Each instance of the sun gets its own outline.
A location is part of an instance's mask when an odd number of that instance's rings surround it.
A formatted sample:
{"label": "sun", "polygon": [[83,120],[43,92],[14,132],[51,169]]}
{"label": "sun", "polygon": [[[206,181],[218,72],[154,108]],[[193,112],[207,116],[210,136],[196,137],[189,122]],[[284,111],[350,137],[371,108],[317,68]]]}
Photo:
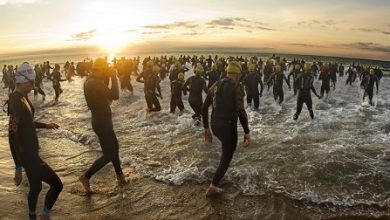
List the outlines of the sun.
{"label": "sun", "polygon": [[114,54],[122,52],[125,50],[127,46],[131,44],[134,39],[130,36],[122,32],[118,31],[114,31],[110,30],[112,31],[105,31],[98,36],[96,40],[96,44],[99,46],[101,50],[110,54]]}

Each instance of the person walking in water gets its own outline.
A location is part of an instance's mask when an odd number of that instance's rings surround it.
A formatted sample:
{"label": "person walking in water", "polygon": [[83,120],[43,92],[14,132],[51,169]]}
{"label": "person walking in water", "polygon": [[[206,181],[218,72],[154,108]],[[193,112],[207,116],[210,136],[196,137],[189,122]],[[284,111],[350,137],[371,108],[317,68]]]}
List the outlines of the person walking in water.
{"label": "person walking in water", "polygon": [[216,82],[210,89],[205,101],[202,112],[205,140],[210,143],[212,142],[212,135],[209,126],[209,119],[208,110],[211,104],[212,106],[211,121],[211,128],[214,134],[222,143],[222,153],[219,165],[209,186],[206,192],[206,196],[210,196],[218,192],[218,188],[220,181],[226,173],[236,148],[238,139],[237,126],[237,122],[239,118],[245,133],[244,138],[244,146],[249,146],[251,142],[250,131],[248,125],[248,118],[244,106],[244,90],[239,82],[241,73],[241,67],[238,62],[232,61],[227,67],[227,77]]}
{"label": "person walking in water", "polygon": [[[90,178],[97,172],[104,167],[107,163],[112,162],[117,176],[118,185],[122,185],[126,183],[126,181],[122,171],[119,156],[119,146],[113,126],[112,119],[112,114],[110,106],[113,100],[119,100],[119,92],[118,83],[116,75],[116,70],[113,68],[109,68],[107,63],[103,58],[99,58],[94,61],[91,76],[84,82],[84,93],[87,104],[92,114],[92,128],[97,135],[102,149],[103,155],[93,163],[91,167],[83,174],[78,178],[88,194],[92,192],[90,185]],[[108,76],[111,80],[111,89],[103,82]]]}
{"label": "person walking in water", "polygon": [[204,73],[204,69],[203,67],[199,62],[194,69],[195,76],[190,76],[192,77],[188,78],[184,85],[184,89],[188,91],[189,91],[189,103],[194,112],[194,116],[193,114],[192,117],[195,121],[196,125],[199,125],[201,120],[201,116],[203,101],[202,92],[203,90],[206,94],[207,92],[206,82],[205,80],[202,76]]}
{"label": "person walking in water", "polygon": [[297,108],[296,112],[293,117],[294,120],[297,120],[302,110],[303,104],[306,103],[306,105],[309,111],[310,115],[311,118],[314,119],[314,113],[312,109],[312,105],[311,90],[319,99],[322,97],[317,94],[317,93],[313,85],[314,78],[312,74],[311,73],[311,64],[307,63],[305,63],[304,68],[304,72],[297,76],[297,78],[295,82],[297,86],[298,92],[297,104]]}
{"label": "person walking in water", "polygon": [[50,166],[43,161],[39,155],[39,144],[36,131],[36,128],[56,129],[60,127],[53,123],[49,124],[34,122],[34,115],[35,111],[33,106],[28,98],[27,94],[31,92],[34,87],[35,73],[31,66],[26,62],[20,65],[15,75],[16,87],[15,91],[11,94],[8,105],[9,125],[9,142],[11,151],[16,167],[14,180],[16,185],[19,186],[22,180],[22,168],[24,168],[29,182],[30,189],[28,195],[29,219],[37,219],[36,210],[38,197],[42,189],[42,182],[49,184],[50,188],[46,195],[43,212],[41,219],[50,219],[50,212],[63,188],[63,185],[60,179]]}

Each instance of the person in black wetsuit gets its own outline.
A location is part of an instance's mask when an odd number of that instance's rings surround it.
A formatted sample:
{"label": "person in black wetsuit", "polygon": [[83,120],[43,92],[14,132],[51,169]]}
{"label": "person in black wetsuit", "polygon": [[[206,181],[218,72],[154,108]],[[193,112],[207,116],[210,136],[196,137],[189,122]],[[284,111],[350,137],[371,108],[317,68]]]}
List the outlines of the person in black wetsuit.
{"label": "person in black wetsuit", "polygon": [[357,76],[355,71],[350,67],[352,66],[349,66],[349,67],[346,73],[347,73],[348,77],[346,83],[346,85],[352,85],[352,84],[355,80]]}
{"label": "person in black wetsuit", "polygon": [[[95,60],[93,65],[92,72],[84,84],[84,93],[87,104],[92,114],[91,123],[92,121],[92,127],[98,138],[102,149],[103,155],[93,163],[91,167],[83,174],[79,178],[79,179],[87,193],[91,193],[90,183],[89,181],[92,176],[110,162],[113,164],[117,177],[118,185],[126,184],[126,181],[121,168],[121,163],[119,157],[119,144],[113,127],[112,118],[112,114],[110,106],[113,100],[119,100],[119,91],[117,78],[115,69],[111,67],[109,68],[107,63],[102,57]],[[108,76],[111,80],[111,88],[108,88],[104,81]]]}
{"label": "person in black wetsuit", "polygon": [[376,74],[374,69],[370,69],[369,75],[367,77],[367,83],[365,87],[365,92],[363,98],[363,102],[368,94],[369,100],[369,104],[372,106],[374,106],[374,104],[372,101],[372,99],[374,95],[374,86],[376,86],[376,93],[378,96],[379,90],[379,80]]}
{"label": "person in black wetsuit", "polygon": [[36,128],[56,129],[60,127],[55,123],[47,124],[34,122],[34,115],[35,111],[33,106],[29,100],[27,94],[31,92],[34,86],[35,73],[28,63],[22,63],[17,71],[15,77],[16,85],[16,89],[11,95],[8,103],[9,127],[9,142],[12,155],[16,166],[15,177],[14,179],[17,186],[22,182],[22,167],[24,168],[29,181],[30,189],[28,195],[28,199],[29,215],[30,219],[36,219],[36,207],[39,194],[42,189],[42,182],[49,184],[50,188],[46,195],[42,219],[50,219],[50,212],[60,193],[62,191],[63,185],[60,179],[48,164],[47,164],[39,157],[39,144],[36,131]]}
{"label": "person in black wetsuit", "polygon": [[62,95],[63,90],[62,90],[60,82],[62,81],[66,81],[65,79],[63,80],[61,79],[60,66],[61,65],[55,64],[55,67],[50,77],[53,83],[53,88],[55,92],[55,103],[58,103],[58,100],[61,93]]}
{"label": "person in black wetsuit", "polygon": [[[263,91],[263,83],[259,74],[256,74],[256,65],[254,64],[250,64],[248,68],[249,72],[243,80],[243,84],[245,88],[246,92],[247,104],[250,106],[252,104],[252,100],[253,100],[256,111],[259,107],[259,99],[262,95]],[[261,88],[260,93],[258,86],[260,83]]]}
{"label": "person in black wetsuit", "polygon": [[327,62],[324,67],[321,71],[321,74],[320,74],[318,79],[322,81],[321,87],[321,91],[320,93],[323,98],[325,91],[326,93],[327,98],[330,91],[330,85],[331,77],[330,72],[329,65]]}
{"label": "person in black wetsuit", "polygon": [[288,80],[290,83],[290,78],[292,75],[293,79],[293,85],[294,95],[297,95],[298,89],[297,80],[296,82],[297,77],[301,74],[301,65],[299,64],[295,64],[293,67],[293,68],[292,72],[288,75]]}
{"label": "person in black wetsuit", "polygon": [[184,85],[184,89],[188,91],[189,91],[189,103],[191,107],[194,111],[195,112],[192,116],[192,117],[196,122],[196,124],[199,124],[201,120],[201,115],[203,102],[202,91],[207,92],[206,82],[204,78],[202,78],[203,73],[204,75],[204,70],[203,66],[199,63],[198,62],[194,71],[195,75],[188,78]]}
{"label": "person in black wetsuit", "polygon": [[314,119],[314,113],[312,109],[312,106],[311,91],[319,98],[321,98],[317,93],[313,85],[314,78],[313,77],[311,73],[311,66],[309,63],[305,63],[304,68],[304,73],[301,73],[296,79],[297,87],[298,91],[297,106],[297,110],[292,119],[297,120],[302,109],[304,103],[306,103],[306,105],[309,111],[310,115],[311,118]]}
{"label": "person in black wetsuit", "polygon": [[[149,112],[156,112],[161,110],[161,106],[157,98],[158,97],[162,98],[161,88],[159,84],[160,83],[160,79],[158,75],[156,75],[160,72],[160,68],[157,66],[153,66],[153,61],[149,61],[146,63],[146,67],[142,73],[137,77],[136,81],[142,83],[144,83],[144,88],[145,98],[147,105],[148,109],[146,110]],[[156,92],[157,89],[158,95]]]}
{"label": "person in black wetsuit", "polygon": [[212,70],[206,72],[205,76],[204,77],[207,81],[208,79],[208,88],[210,88],[214,83],[220,79],[220,73],[218,71],[218,67],[215,63],[212,67]]}
{"label": "person in black wetsuit", "polygon": [[175,113],[176,106],[177,106],[182,113],[184,109],[184,105],[182,99],[182,92],[185,96],[186,95],[186,91],[184,88],[184,73],[179,73],[178,75],[178,79],[171,82],[171,96],[170,109],[170,113]]}
{"label": "person in black wetsuit", "polygon": [[279,98],[279,105],[283,102],[284,98],[283,84],[283,80],[286,81],[287,85],[291,91],[291,87],[289,82],[287,78],[284,74],[281,66],[280,65],[276,65],[275,68],[275,72],[271,77],[269,80],[273,80],[273,91],[274,99],[276,102]]}
{"label": "person in black wetsuit", "polygon": [[38,93],[42,95],[43,100],[45,100],[45,96],[46,96],[45,92],[43,91],[41,87],[42,81],[44,76],[42,71],[38,64],[36,64],[34,68],[34,70],[36,74],[34,89],[34,98],[36,98],[38,94]]}
{"label": "person in black wetsuit", "polygon": [[217,192],[220,181],[226,173],[236,148],[238,139],[237,126],[237,120],[239,119],[245,132],[244,139],[245,146],[247,146],[251,143],[250,132],[248,125],[248,118],[244,106],[244,90],[239,82],[241,71],[241,65],[237,62],[233,61],[229,63],[227,70],[227,77],[220,80],[211,87],[205,101],[202,111],[203,122],[205,134],[205,140],[210,143],[212,142],[212,135],[209,126],[209,119],[208,110],[211,104],[212,106],[211,121],[211,127],[214,134],[222,143],[222,153],[220,162],[212,181],[209,186],[206,192],[206,196],[209,196]]}

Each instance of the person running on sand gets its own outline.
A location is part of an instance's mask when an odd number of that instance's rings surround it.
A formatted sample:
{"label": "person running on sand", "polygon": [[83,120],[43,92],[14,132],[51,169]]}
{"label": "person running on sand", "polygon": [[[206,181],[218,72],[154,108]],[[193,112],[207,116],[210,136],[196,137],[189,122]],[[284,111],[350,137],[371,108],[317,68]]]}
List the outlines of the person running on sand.
{"label": "person running on sand", "polygon": [[[79,178],[79,179],[87,193],[91,193],[92,191],[90,187],[90,178],[107,164],[110,162],[113,164],[117,178],[118,185],[122,185],[126,183],[126,181],[121,168],[121,163],[119,157],[119,144],[113,127],[112,118],[112,114],[110,106],[113,100],[119,100],[119,92],[116,69],[112,68],[109,68],[107,63],[103,58],[99,58],[94,61],[91,75],[87,79],[84,84],[84,93],[87,104],[92,114],[92,127],[99,139],[100,145],[102,149],[103,155],[93,163],[91,167],[83,174]],[[104,81],[108,76],[111,80],[111,89],[106,85]]]}
{"label": "person running on sand", "polygon": [[208,109],[212,104],[211,123],[211,127],[214,134],[222,143],[222,153],[220,162],[212,181],[209,186],[206,192],[206,196],[211,196],[219,191],[218,187],[229,166],[236,148],[238,139],[237,128],[237,122],[239,118],[245,133],[244,140],[245,148],[251,144],[250,131],[248,125],[248,118],[244,106],[244,90],[240,83],[241,65],[237,62],[233,61],[229,63],[227,70],[227,77],[220,80],[211,87],[205,101],[202,112],[205,140],[210,143],[212,142],[212,135],[209,126],[209,120]]}

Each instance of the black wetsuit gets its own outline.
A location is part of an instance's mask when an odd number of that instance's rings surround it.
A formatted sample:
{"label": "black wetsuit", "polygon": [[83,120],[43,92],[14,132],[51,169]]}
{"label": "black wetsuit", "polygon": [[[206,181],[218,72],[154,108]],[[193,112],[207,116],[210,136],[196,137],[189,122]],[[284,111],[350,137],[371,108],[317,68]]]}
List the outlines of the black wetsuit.
{"label": "black wetsuit", "polygon": [[39,144],[36,132],[36,128],[45,128],[46,124],[35,122],[33,121],[34,115],[34,109],[29,99],[19,92],[15,91],[10,96],[8,112],[10,118],[9,125],[9,141],[12,155],[17,169],[24,167],[28,180],[29,180],[30,190],[28,194],[28,204],[30,212],[30,218],[34,218],[38,196],[42,188],[42,182],[49,184],[50,188],[45,199],[45,209],[51,210],[59,195],[62,190],[63,185],[60,179],[52,169],[39,157]]}
{"label": "black wetsuit", "polygon": [[[144,87],[145,99],[147,103],[148,108],[150,112],[156,111],[160,111],[161,110],[161,106],[157,96],[158,95],[161,96],[161,88],[159,84],[160,83],[160,79],[157,74],[153,74],[151,70],[146,70],[140,74],[135,81],[139,82],[144,83]],[[156,94],[156,88],[158,93],[159,94]]]}
{"label": "black wetsuit", "polygon": [[288,76],[288,80],[290,83],[290,79],[291,75],[293,78],[293,85],[294,95],[296,95],[298,91],[298,87],[297,80],[296,80],[300,73],[300,70],[293,70]]}
{"label": "black wetsuit", "polygon": [[209,120],[208,109],[211,104],[212,106],[211,123],[211,127],[214,134],[222,143],[222,154],[220,162],[212,181],[215,186],[218,186],[221,179],[222,179],[226,172],[232,159],[234,153],[236,149],[238,139],[237,124],[238,119],[239,119],[244,130],[245,134],[249,134],[248,119],[244,106],[244,91],[241,85],[228,78],[225,78],[218,81],[210,90],[205,100],[202,113],[204,128],[209,128]]}
{"label": "black wetsuit", "polygon": [[378,77],[374,74],[368,76],[368,81],[365,88],[365,92],[364,96],[368,95],[369,97],[369,101],[370,105],[373,105],[372,100],[372,99],[374,95],[374,86],[376,86],[378,93],[379,87],[379,81]]}
{"label": "black wetsuit", "polygon": [[279,72],[281,73],[274,74],[271,78],[270,80],[273,80],[274,85],[273,88],[273,93],[275,102],[279,97],[279,104],[281,104],[283,102],[284,98],[283,84],[283,80],[286,81],[287,84],[291,89],[290,84],[287,78],[284,74],[283,72]]}
{"label": "black wetsuit", "polygon": [[175,112],[176,107],[178,107],[180,111],[184,110],[184,105],[182,99],[182,94],[183,92],[185,96],[186,95],[186,91],[184,88],[184,81],[180,80],[173,80],[171,84],[171,97],[170,108],[170,112],[173,113]]}
{"label": "black wetsuit", "polygon": [[356,74],[352,69],[348,69],[347,73],[348,75],[347,82],[346,80],[346,85],[352,85],[352,84],[355,80],[356,78]]}
{"label": "black wetsuit", "polygon": [[200,122],[202,109],[203,102],[202,91],[207,92],[206,82],[205,79],[198,75],[196,75],[187,79],[187,80],[184,85],[184,90],[185,88],[188,92],[189,90],[189,103],[192,109],[193,109],[195,113],[192,117],[194,119]]}
{"label": "black wetsuit", "polygon": [[[263,83],[259,74],[253,73],[249,73],[251,74],[247,74],[245,78],[243,80],[243,84],[245,88],[246,92],[246,97],[248,106],[249,105],[251,105],[253,99],[255,109],[258,109],[259,105],[259,97],[262,96],[263,90]],[[259,83],[261,87],[261,91],[259,93],[259,89],[258,87]]]}
{"label": "black wetsuit", "polygon": [[85,174],[88,179],[97,172],[104,167],[107,163],[112,162],[114,168],[117,175],[121,175],[122,171],[119,156],[119,146],[115,132],[113,128],[112,118],[112,114],[110,106],[112,100],[118,99],[114,92],[111,91],[104,82],[104,81],[92,75],[85,81],[84,86],[84,93],[87,104],[92,114],[92,127],[98,138],[102,149],[103,155],[95,161]]}
{"label": "black wetsuit", "polygon": [[294,119],[296,120],[301,112],[304,103],[305,103],[309,111],[310,115],[312,119],[314,118],[314,114],[312,108],[312,104],[311,91],[316,95],[318,96],[315,89],[313,85],[313,76],[310,74],[302,73],[297,77],[296,81],[298,88],[297,109],[296,114],[295,112]]}
{"label": "black wetsuit", "polygon": [[61,74],[58,70],[54,70],[52,73],[52,76],[53,88],[55,92],[55,100],[59,100],[58,99],[60,95],[63,91],[61,87],[60,81],[61,82],[66,80],[61,80]]}
{"label": "black wetsuit", "polygon": [[331,76],[328,70],[323,70],[319,77],[319,80],[322,80],[321,89],[321,96],[323,96],[326,91],[326,94],[328,94],[330,90],[330,84]]}
{"label": "black wetsuit", "polygon": [[209,81],[208,84],[208,88],[209,88],[216,82],[220,79],[220,75],[219,72],[213,70],[208,72],[207,72],[204,77],[205,79]]}
{"label": "black wetsuit", "polygon": [[45,94],[41,87],[42,82],[43,78],[43,74],[40,68],[35,68],[36,75],[34,87],[34,96],[38,95],[38,93],[42,95],[43,96],[45,96]]}

